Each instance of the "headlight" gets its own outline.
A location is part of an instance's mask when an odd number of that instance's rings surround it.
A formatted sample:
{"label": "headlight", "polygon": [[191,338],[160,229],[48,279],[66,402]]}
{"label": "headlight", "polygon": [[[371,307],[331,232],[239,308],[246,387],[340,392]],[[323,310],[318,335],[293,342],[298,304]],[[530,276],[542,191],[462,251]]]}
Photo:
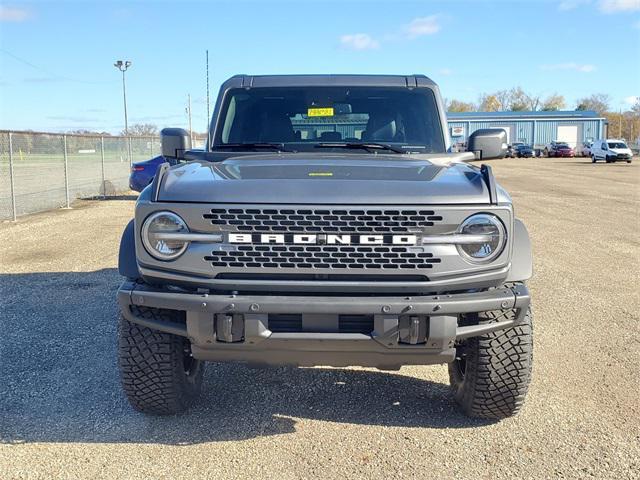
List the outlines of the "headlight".
{"label": "headlight", "polygon": [[466,235],[475,235],[477,237],[473,243],[459,244],[458,249],[462,256],[469,261],[476,263],[486,263],[496,258],[503,250],[506,243],[506,232],[502,223],[497,217],[487,214],[476,214],[467,218],[459,227],[458,233]]}
{"label": "headlight", "polygon": [[173,260],[180,256],[187,249],[189,241],[162,238],[167,234],[184,233],[189,233],[187,225],[178,215],[170,212],[158,212],[149,216],[144,222],[141,233],[143,244],[149,254],[158,259],[163,260]]}

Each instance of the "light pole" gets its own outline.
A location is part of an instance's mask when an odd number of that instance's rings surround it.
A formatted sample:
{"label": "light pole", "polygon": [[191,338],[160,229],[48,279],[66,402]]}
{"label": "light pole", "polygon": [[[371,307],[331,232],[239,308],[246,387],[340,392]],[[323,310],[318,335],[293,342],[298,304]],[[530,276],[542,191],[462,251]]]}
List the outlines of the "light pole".
{"label": "light pole", "polygon": [[124,109],[125,131],[125,136],[128,136],[128,127],[127,108],[126,93],[125,74],[126,70],[131,66],[132,62],[130,61],[125,61],[119,60],[113,65],[117,68],[122,72],[123,93]]}

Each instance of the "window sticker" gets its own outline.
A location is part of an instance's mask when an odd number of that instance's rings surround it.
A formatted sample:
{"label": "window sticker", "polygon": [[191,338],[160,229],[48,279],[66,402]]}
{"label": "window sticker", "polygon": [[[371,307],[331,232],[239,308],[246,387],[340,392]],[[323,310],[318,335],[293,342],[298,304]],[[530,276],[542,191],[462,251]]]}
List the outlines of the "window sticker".
{"label": "window sticker", "polygon": [[308,108],[307,116],[310,117],[329,117],[334,116],[334,108],[332,107],[327,107],[323,108]]}

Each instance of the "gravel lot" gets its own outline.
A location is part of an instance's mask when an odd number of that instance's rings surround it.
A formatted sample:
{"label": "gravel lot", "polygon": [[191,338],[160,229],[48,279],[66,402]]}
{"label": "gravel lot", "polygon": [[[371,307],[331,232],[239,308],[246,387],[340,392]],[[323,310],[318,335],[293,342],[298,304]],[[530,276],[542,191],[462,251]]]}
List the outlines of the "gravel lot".
{"label": "gravel lot", "polygon": [[0,416],[0,478],[301,478],[640,478],[640,328],[639,324],[640,164],[593,164],[583,159],[516,159],[491,162],[498,179],[513,195],[517,213],[527,224],[534,244],[535,276],[531,283],[535,309],[535,361],[533,381],[524,411],[516,417],[497,423],[471,421],[457,412],[449,394],[446,367],[404,367],[397,374],[366,369],[292,369],[252,370],[240,365],[209,365],[201,402],[187,414],[166,418],[147,417],[130,409],[118,385],[115,352],[116,306],[114,296],[120,280],[115,269],[120,232],[134,210],[132,199],[82,203],[72,210],[59,210],[0,225]]}

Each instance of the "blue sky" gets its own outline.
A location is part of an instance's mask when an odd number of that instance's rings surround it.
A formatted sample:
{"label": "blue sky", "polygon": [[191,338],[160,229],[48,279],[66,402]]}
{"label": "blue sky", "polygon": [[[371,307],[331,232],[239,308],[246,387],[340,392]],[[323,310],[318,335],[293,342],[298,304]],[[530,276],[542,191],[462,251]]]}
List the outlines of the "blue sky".
{"label": "blue sky", "polygon": [[192,95],[194,130],[204,131],[206,123],[205,82],[205,49],[209,49],[212,104],[220,84],[235,73],[425,73],[438,82],[445,97],[475,102],[481,93],[517,86],[542,96],[556,92],[564,95],[572,109],[577,98],[599,92],[611,95],[613,109],[624,108],[640,91],[640,0],[572,0],[407,2],[397,1],[318,1],[148,2],[13,2],[2,0],[0,7],[0,128],[60,131],[82,128],[119,132],[123,127],[121,75],[112,65],[119,58],[134,62],[127,74],[129,123],[148,122],[163,126],[186,126],[186,94]]}

